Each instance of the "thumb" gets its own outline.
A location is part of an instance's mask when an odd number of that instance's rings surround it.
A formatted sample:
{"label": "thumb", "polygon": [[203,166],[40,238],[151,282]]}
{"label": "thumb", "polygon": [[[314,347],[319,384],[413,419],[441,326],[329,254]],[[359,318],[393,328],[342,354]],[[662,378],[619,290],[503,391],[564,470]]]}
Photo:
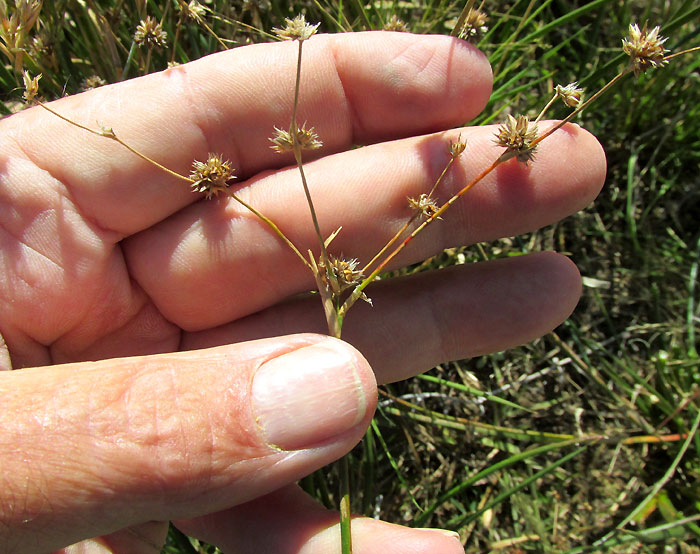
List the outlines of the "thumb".
{"label": "thumb", "polygon": [[0,417],[0,465],[3,469],[3,485],[0,489],[0,547],[9,546],[9,552],[43,552],[146,521],[189,518],[213,512],[256,498],[296,480],[345,454],[362,436],[376,405],[376,385],[369,365],[357,351],[342,341],[316,335],[294,335],[197,351],[30,369],[0,373],[0,398],[4,399]]}

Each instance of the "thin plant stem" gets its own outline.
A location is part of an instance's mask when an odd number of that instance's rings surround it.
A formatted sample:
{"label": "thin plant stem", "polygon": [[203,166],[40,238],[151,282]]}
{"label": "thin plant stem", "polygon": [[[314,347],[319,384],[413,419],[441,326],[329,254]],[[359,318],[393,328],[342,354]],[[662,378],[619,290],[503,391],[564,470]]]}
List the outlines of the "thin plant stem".
{"label": "thin plant stem", "polygon": [[[151,158],[140,152],[121,139],[110,129],[98,131],[70,119],[41,102],[37,102],[37,104],[55,116],[71,125],[95,135],[110,139],[116,142],[143,160],[153,165],[172,176],[191,184],[195,181],[189,177],[180,174],[155,161]],[[230,197],[242,205],[270,227],[289,247],[306,266],[312,269],[310,264],[291,241],[279,228],[273,221],[228,189],[225,191]]]}
{"label": "thin plant stem", "polygon": [[200,19],[200,24],[211,34],[224,49],[228,51],[229,47],[211,28],[205,21],[201,20]]}
{"label": "thin plant stem", "polygon": [[146,57],[143,74],[145,75],[148,74],[150,63],[152,53],[152,49],[150,46],[147,51]]}
{"label": "thin plant stem", "polygon": [[325,246],[325,243],[323,239],[315,210],[313,205],[304,170],[300,151],[296,145],[296,137],[294,138],[295,144],[295,149],[294,154],[300,174],[304,190],[307,200],[317,236],[321,245],[324,259],[328,257]]}
{"label": "thin plant stem", "polygon": [[329,334],[335,338],[341,338],[342,325],[343,319],[337,316],[337,306],[333,300],[331,292],[321,279],[321,275],[313,254],[309,249],[309,260],[312,272],[314,276],[321,299],[329,330]]}
{"label": "thin plant stem", "polygon": [[170,61],[172,65],[175,61],[176,53],[183,20],[183,15],[181,11],[176,24],[175,35],[173,41],[171,58]]}
{"label": "thin plant stem", "polygon": [[410,218],[396,233],[366,265],[362,268],[361,272],[362,274],[366,273],[373,264],[401,237],[406,230],[415,220],[418,217],[419,213],[414,213]]}
{"label": "thin plant stem", "polygon": [[320,242],[324,260],[328,258],[323,237],[320,230],[320,227],[303,168],[300,146],[298,142],[298,129],[297,116],[300,86],[302,56],[303,40],[298,40],[298,51],[296,75],[294,99],[293,110],[291,122],[291,134],[294,146],[294,155],[301,177],[304,190],[314,226],[319,242]]}
{"label": "thin plant stem", "polygon": [[341,486],[340,517],[341,543],[341,549],[343,554],[352,554],[351,520],[350,499],[350,489],[349,464],[348,455],[344,455],[340,460]]}
{"label": "thin plant stem", "polygon": [[451,35],[457,37],[460,33],[465,23],[467,17],[470,11],[473,7],[475,3],[475,0],[467,0],[465,5],[461,12],[457,22],[452,30]]}
{"label": "thin plant stem", "polygon": [[130,67],[131,67],[135,53],[137,49],[137,45],[135,41],[132,41],[122,73],[121,78],[122,81],[127,79]]}
{"label": "thin plant stem", "polygon": [[292,242],[279,228],[274,222],[251,205],[246,202],[228,188],[226,192],[230,197],[243,206],[251,212],[270,227],[287,245],[308,268],[312,269],[311,265],[300,252],[296,246]]}
{"label": "thin plant stem", "polygon": [[343,304],[338,311],[340,317],[344,317],[349,309],[360,297],[364,289],[383,271],[390,261],[394,259],[412,240],[430,224],[437,219],[453,204],[463,195],[495,169],[502,161],[500,156],[488,167],[446,202],[430,217],[423,222],[409,235],[378,265],[376,269],[357,286]]}
{"label": "thin plant stem", "polygon": [[555,126],[532,141],[531,148],[532,148],[569,122],[579,113],[599,98],[603,94],[632,70],[628,67],[618,74],[592,96],[579,106]]}
{"label": "thin plant stem", "polygon": [[679,56],[697,51],[700,51],[700,46],[698,46],[675,53],[669,55],[664,57],[663,61],[667,62],[672,59]]}
{"label": "thin plant stem", "polygon": [[534,123],[538,123],[547,111],[553,104],[556,100],[557,99],[557,95],[555,94],[545,106],[538,115],[534,121]]}
{"label": "thin plant stem", "polygon": [[[301,178],[304,191],[316,234],[321,248],[321,261],[325,268],[327,278],[332,281],[331,286],[333,290],[337,289],[337,279],[333,271],[319,223],[304,171],[302,158],[301,147],[298,140],[298,127],[297,116],[300,90],[301,70],[303,46],[303,40],[298,40],[298,50],[294,100],[290,129],[293,145],[293,150],[295,159]],[[329,331],[336,328],[338,324],[332,322],[329,318]]]}
{"label": "thin plant stem", "polygon": [[95,135],[110,139],[118,143],[125,148],[142,159],[164,171],[177,178],[191,183],[193,182],[190,178],[182,175],[166,167],[138,151],[127,143],[123,141],[110,129],[100,130],[96,130],[81,124],[70,119],[57,112],[42,102],[38,102],[38,105],[64,121],[72,125]]}
{"label": "thin plant stem", "polygon": [[429,192],[428,195],[429,198],[432,197],[447,172],[457,157],[451,156],[445,167]]}
{"label": "thin plant stem", "polygon": [[[419,215],[419,212],[415,212],[411,217],[401,228],[361,270],[363,274],[367,272],[372,265],[401,237],[406,230],[416,219]],[[431,189],[427,196],[431,198],[438,186],[456,158],[455,157],[451,157],[440,175]]]}

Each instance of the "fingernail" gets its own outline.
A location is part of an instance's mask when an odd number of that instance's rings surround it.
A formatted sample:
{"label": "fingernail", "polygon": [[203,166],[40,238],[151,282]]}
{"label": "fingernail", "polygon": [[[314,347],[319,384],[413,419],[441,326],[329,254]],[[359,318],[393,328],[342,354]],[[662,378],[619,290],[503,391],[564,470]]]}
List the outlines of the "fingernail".
{"label": "fingernail", "polygon": [[442,534],[444,536],[455,539],[461,541],[460,535],[454,531],[437,528],[413,528],[416,530]]}
{"label": "fingernail", "polygon": [[284,450],[295,450],[309,447],[330,439],[352,428],[364,418],[367,408],[367,401],[358,363],[362,363],[349,347],[339,341],[327,340],[284,354],[265,363],[257,371],[252,384],[252,399],[255,416],[264,438],[269,445]]}

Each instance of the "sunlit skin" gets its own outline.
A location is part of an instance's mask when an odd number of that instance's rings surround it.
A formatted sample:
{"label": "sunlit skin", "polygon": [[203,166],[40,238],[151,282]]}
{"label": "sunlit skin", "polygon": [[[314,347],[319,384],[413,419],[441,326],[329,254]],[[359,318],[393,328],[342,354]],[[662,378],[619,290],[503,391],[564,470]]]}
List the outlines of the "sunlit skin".
{"label": "sunlit skin", "polygon": [[[36,369],[0,373],[0,468],[0,550],[25,553],[50,551],[103,534],[99,552],[134,553],[158,551],[171,519],[185,532],[233,552],[327,553],[338,546],[337,513],[323,509],[294,484],[296,480],[346,453],[361,438],[376,405],[376,384],[407,378],[441,363],[522,344],[544,334],[567,318],[580,296],[580,278],[573,262],[555,253],[543,253],[423,274],[367,287],[374,307],[360,302],[346,318],[342,342],[317,335],[327,329],[319,298],[293,296],[313,288],[313,276],[271,229],[241,205],[222,195],[211,200],[107,138],[94,136],[36,107],[0,121],[1,229],[0,329],[5,340],[4,367]],[[496,127],[454,128],[478,115],[491,92],[491,71],[483,54],[459,39],[398,33],[318,35],[305,42],[298,120],[313,126],[324,146],[309,153],[305,170],[324,236],[342,226],[331,251],[367,262],[412,214],[405,198],[427,193],[449,160],[448,144],[461,138],[468,146],[444,177],[434,195],[444,201],[503,153],[493,140]],[[239,48],[159,73],[52,102],[52,109],[89,126],[101,121],[131,145],[184,176],[211,152],[220,153],[235,168],[235,192],[278,224],[303,253],[318,244],[292,155],[270,149],[272,130],[288,124],[295,76],[296,44],[285,42]],[[538,145],[536,159],[527,166],[513,159],[500,165],[407,247],[391,266],[418,261],[447,247],[522,233],[554,222],[589,205],[605,180],[605,157],[595,137],[570,123]],[[463,549],[451,534],[400,527],[370,519],[356,519],[352,527],[355,553],[396,552],[451,554]],[[297,391],[287,405],[269,403],[274,388]],[[537,127],[544,132],[553,122],[540,121]],[[80,545],[97,553],[96,541]]]}

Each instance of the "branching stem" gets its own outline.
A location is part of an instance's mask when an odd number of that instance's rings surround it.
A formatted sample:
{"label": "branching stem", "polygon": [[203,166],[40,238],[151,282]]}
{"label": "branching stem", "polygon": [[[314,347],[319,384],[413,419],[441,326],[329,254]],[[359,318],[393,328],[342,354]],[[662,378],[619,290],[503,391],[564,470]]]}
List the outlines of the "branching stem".
{"label": "branching stem", "polygon": [[595,101],[627,74],[631,72],[631,68],[629,67],[618,74],[592,96],[574,110],[565,118],[556,125],[543,134],[537,137],[531,144],[531,148],[532,148],[569,122],[579,113]]}
{"label": "branching stem", "polygon": [[446,202],[430,217],[423,222],[409,235],[378,265],[376,269],[357,286],[343,304],[338,311],[340,317],[344,317],[348,311],[361,296],[363,291],[386,267],[413,239],[429,225],[437,219],[455,202],[490,173],[502,162],[501,156]]}
{"label": "branching stem", "polygon": [[[172,176],[191,184],[196,182],[189,177],[180,174],[157,162],[139,151],[118,137],[112,129],[96,130],[72,120],[56,111],[52,108],[42,102],[37,102],[39,106],[65,122],[89,133],[112,140],[116,142],[138,157],[151,164]],[[290,248],[305,265],[311,269],[311,265],[309,263],[292,242],[279,228],[274,222],[255,208],[243,200],[229,189],[226,189],[226,193],[233,199],[250,211],[271,228],[278,236],[281,240],[287,244]]]}
{"label": "branching stem", "polygon": [[229,189],[226,189],[226,193],[233,199],[251,212],[270,227],[287,245],[309,269],[313,269],[310,264],[291,241],[279,228],[274,222],[251,205],[246,202]]}
{"label": "branching stem", "polygon": [[[415,221],[420,214],[420,212],[416,212],[411,217],[387,243],[382,248],[362,269],[360,273],[365,274],[374,263],[399,239],[410,225]],[[456,158],[455,157],[451,157],[440,175],[431,189],[427,196],[431,198],[445,175],[453,163]]]}
{"label": "branching stem", "polygon": [[96,130],[81,124],[59,113],[42,102],[37,103],[41,107],[67,123],[95,135],[110,139],[116,142],[137,156],[173,176],[192,184],[193,180],[170,169],[143,154],[119,138],[112,129]]}

